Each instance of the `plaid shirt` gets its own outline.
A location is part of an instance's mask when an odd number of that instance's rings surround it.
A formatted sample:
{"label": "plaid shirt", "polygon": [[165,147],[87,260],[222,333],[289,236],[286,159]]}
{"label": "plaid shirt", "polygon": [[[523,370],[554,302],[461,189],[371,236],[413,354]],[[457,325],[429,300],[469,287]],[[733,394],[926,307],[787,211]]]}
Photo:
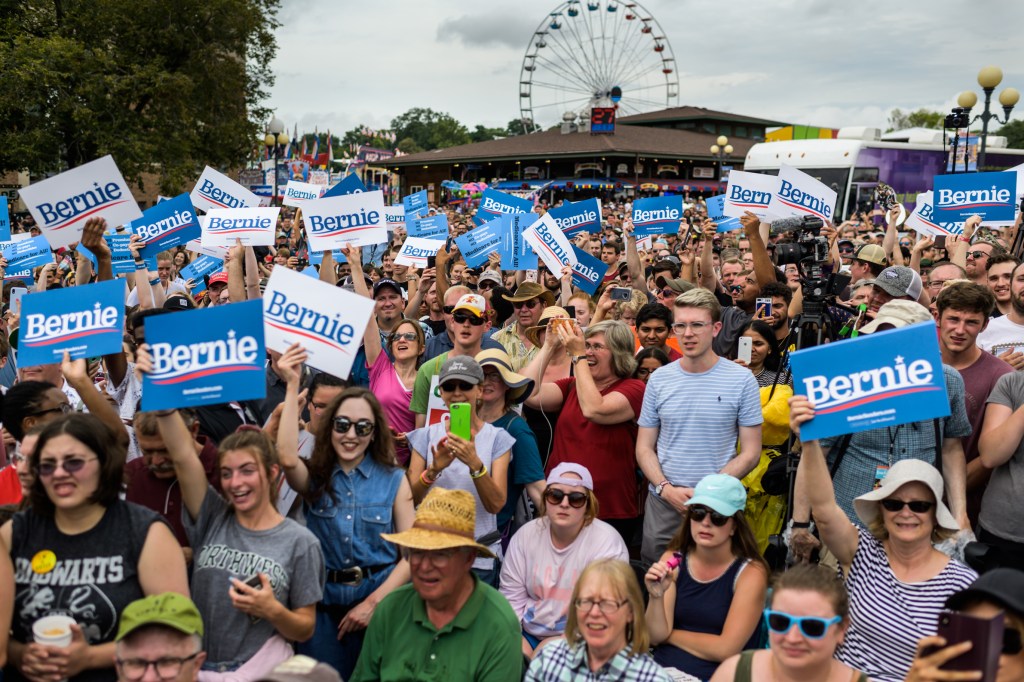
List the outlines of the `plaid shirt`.
{"label": "plaid shirt", "polygon": [[537,348],[531,345],[528,348],[519,335],[519,323],[515,321],[491,335],[493,339],[503,346],[509,356],[513,371],[518,372],[530,362],[538,352]]}
{"label": "plaid shirt", "polygon": [[623,649],[597,671],[590,671],[585,643],[571,649],[564,639],[545,646],[531,664],[524,679],[528,682],[671,682],[671,678],[648,654],[638,655],[630,655],[629,649]]}

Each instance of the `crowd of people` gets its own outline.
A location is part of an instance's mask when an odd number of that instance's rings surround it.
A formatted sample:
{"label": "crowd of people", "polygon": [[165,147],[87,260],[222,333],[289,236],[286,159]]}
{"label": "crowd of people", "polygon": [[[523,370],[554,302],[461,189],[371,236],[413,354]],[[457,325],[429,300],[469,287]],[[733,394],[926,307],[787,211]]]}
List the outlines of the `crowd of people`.
{"label": "crowd of people", "polygon": [[[638,240],[624,199],[605,197],[602,230],[573,238],[607,268],[595,294],[573,287],[570,270],[507,271],[496,256],[471,269],[452,241],[440,241],[429,267],[418,269],[396,262],[408,232],[398,227],[387,245],[343,248],[344,263],[324,252],[316,277],[375,303],[350,377],[316,370],[302,345],[267,352],[264,399],[143,412],[142,379],[154,369],[145,323],[155,316],[258,299],[274,268],[305,270],[311,258],[301,216],[282,210],[273,247],[232,247],[221,270],[195,282],[180,275],[195,255],[181,246],[160,254],[151,273],[134,236],[122,353],[37,366],[18,364],[19,309],[10,298],[12,285],[43,292],[115,278],[102,218],[87,221],[80,245],[56,250],[31,283],[5,282],[0,339],[2,448],[0,454],[0,661],[3,681],[200,680],[204,682],[374,680],[635,680],[877,680],[881,682],[982,679],[981,667],[950,666],[972,648],[999,653],[987,680],[1024,681],[1024,378],[1024,267],[1009,249],[1019,226],[987,228],[975,217],[943,245],[902,228],[898,212],[857,215],[820,229],[829,251],[822,271],[847,277],[827,306],[826,340],[858,352],[858,339],[933,320],[949,404],[949,416],[817,440],[799,441],[816,408],[790,374],[789,354],[802,348],[793,323],[803,311],[807,271],[775,257],[791,239],[747,213],[738,232],[718,233],[700,197],[688,197],[679,231]],[[429,207],[447,217],[453,238],[472,229],[472,208]],[[952,615],[975,624],[965,640],[946,641],[939,623]],[[778,468],[791,448],[801,451],[790,491]],[[27,217],[15,229],[40,232]],[[1004,633],[993,644],[981,632]]]}

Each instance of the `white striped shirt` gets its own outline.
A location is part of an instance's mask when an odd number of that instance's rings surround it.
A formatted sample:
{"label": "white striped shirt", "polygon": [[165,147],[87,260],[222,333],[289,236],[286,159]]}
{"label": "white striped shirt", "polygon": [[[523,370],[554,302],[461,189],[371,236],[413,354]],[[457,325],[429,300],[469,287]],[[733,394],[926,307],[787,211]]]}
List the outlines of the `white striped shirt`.
{"label": "white striped shirt", "polygon": [[880,682],[902,682],[912,664],[919,639],[936,633],[938,616],[949,596],[969,586],[978,576],[972,569],[952,559],[936,576],[923,582],[907,583],[901,581],[892,573],[883,545],[868,532],[858,526],[859,544],[846,582],[850,597],[850,625],[842,645],[837,649],[835,657],[842,662],[867,674],[871,679]]}
{"label": "white striped shirt", "polygon": [[738,427],[743,426],[759,426],[763,421],[758,383],[749,369],[721,357],[709,371],[695,374],[684,371],[679,361],[658,368],[649,378],[638,423],[640,427],[658,427],[657,454],[664,476],[675,485],[692,487],[707,475],[719,472],[737,453]]}

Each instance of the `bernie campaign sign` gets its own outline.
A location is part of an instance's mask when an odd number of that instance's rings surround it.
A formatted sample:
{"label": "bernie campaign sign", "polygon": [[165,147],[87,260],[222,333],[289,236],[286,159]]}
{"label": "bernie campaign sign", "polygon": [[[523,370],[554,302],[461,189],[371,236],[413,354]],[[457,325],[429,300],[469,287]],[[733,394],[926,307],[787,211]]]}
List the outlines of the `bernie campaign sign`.
{"label": "bernie campaign sign", "polygon": [[538,257],[525,240],[523,236],[524,231],[537,219],[537,215],[530,213],[522,213],[518,214],[502,214],[502,244],[499,252],[501,259],[500,268],[508,270],[536,270],[538,265]]}
{"label": "bernie campaign sign", "polygon": [[730,217],[740,218],[748,211],[756,215],[763,220],[769,220],[774,216],[767,210],[778,186],[778,178],[770,175],[732,170],[729,175],[723,214]]}
{"label": "bernie campaign sign", "polygon": [[108,155],[45,180],[21,189],[19,193],[50,245],[55,249],[80,241],[85,224],[89,218],[103,218],[111,225],[121,225],[140,218],[142,214],[112,157]]}
{"label": "bernie campaign sign", "polygon": [[637,238],[667,233],[676,234],[679,230],[683,212],[683,198],[679,195],[656,197],[639,199],[633,202],[632,221]]}
{"label": "bernie campaign sign", "polygon": [[385,219],[389,230],[393,230],[398,227],[405,227],[406,225],[404,205],[393,205],[391,206],[385,206]]}
{"label": "bernie campaign sign", "polygon": [[224,260],[210,256],[205,254],[201,254],[188,265],[180,271],[179,276],[187,282],[192,281],[192,293],[197,294],[204,291],[207,287],[203,276],[215,274],[224,268]]}
{"label": "bernie campaign sign", "polygon": [[325,188],[319,185],[290,180],[286,186],[282,202],[283,206],[295,207],[299,207],[305,202],[311,200],[319,199]]}
{"label": "bernie campaign sign", "polygon": [[597,233],[601,232],[601,218],[602,214],[600,201],[596,198],[575,202],[565,202],[561,205],[550,210],[546,215],[551,215],[559,229],[570,239],[582,232]]}
{"label": "bernie campaign sign", "polygon": [[259,197],[238,183],[207,165],[190,195],[191,204],[197,209],[207,212],[217,209],[237,209],[257,207],[260,203]]}
{"label": "bernie campaign sign", "polygon": [[261,301],[253,300],[209,308],[152,317],[146,321],[146,337],[152,357],[153,371],[143,376],[142,409],[146,411],[171,409],[264,398],[266,392],[264,339],[262,305]]}
{"label": "bernie campaign sign", "polygon": [[921,234],[927,234],[933,236],[954,236],[962,234],[964,223],[938,223],[934,214],[933,201],[933,192],[929,191],[917,194],[915,208],[904,224],[905,229],[913,230]]}
{"label": "bernie campaign sign", "polygon": [[263,318],[267,347],[284,353],[293,343],[300,343],[308,353],[307,365],[341,378],[348,377],[375,304],[373,300],[310,278],[286,268],[274,268],[263,296]]}
{"label": "bernie campaign sign", "polygon": [[487,263],[489,254],[499,251],[502,244],[504,231],[508,228],[499,217],[486,223],[455,238],[454,241],[466,262],[466,266],[470,268],[477,268]]}
{"label": "bernie campaign sign", "polygon": [[11,231],[9,209],[8,204],[8,200],[6,196],[0,196],[0,241],[7,241],[11,240]]}
{"label": "bernie campaign sign", "polygon": [[[129,247],[132,235],[128,233],[108,233],[102,235],[111,253],[111,266],[113,274],[131,274],[136,272],[134,257]],[[93,265],[94,270],[98,270],[98,262],[94,254],[86,247],[80,244],[77,248],[78,252],[86,256]],[[156,259],[155,255],[144,260],[149,271],[155,274],[157,270]]]}
{"label": "bernie campaign sign", "polygon": [[125,312],[125,282],[118,279],[97,283],[30,294],[23,298],[18,356],[19,366],[31,366],[61,362],[64,352],[70,353],[72,360],[121,352]]}
{"label": "bernie campaign sign", "polygon": [[830,344],[792,353],[790,359],[793,375],[794,393],[806,395],[815,406],[815,417],[801,427],[801,439],[805,441],[948,416],[950,411],[941,359],[934,322],[928,321],[895,330],[861,336],[857,340]]}
{"label": "bernie campaign sign", "polygon": [[479,206],[473,217],[474,223],[479,226],[503,214],[514,214],[533,213],[533,203],[528,200],[519,198],[514,196],[488,187],[482,194]]}
{"label": "bernie campaign sign", "polygon": [[335,185],[324,192],[321,198],[326,198],[366,192],[367,188],[357,175],[353,174],[349,174]]}
{"label": "bernie campaign sign", "polygon": [[407,221],[428,211],[428,198],[426,190],[422,190],[407,196],[403,199],[403,205]]}
{"label": "bernie campaign sign", "polygon": [[572,284],[587,292],[591,297],[595,294],[602,281],[604,275],[607,270],[607,266],[603,261],[572,244],[572,248],[577,260],[573,267]]}
{"label": "bernie campaign sign", "polygon": [[705,200],[709,220],[717,224],[717,232],[721,233],[735,230],[742,229],[742,225],[738,218],[727,216],[724,212],[726,194],[711,197]]}
{"label": "bernie campaign sign", "polygon": [[0,255],[7,260],[7,272],[12,273],[17,273],[54,262],[54,258],[47,240],[43,235],[19,241],[5,243],[0,249]]}
{"label": "bernie campaign sign", "polygon": [[271,246],[274,242],[274,236],[280,208],[255,207],[257,208],[225,209],[215,209],[210,211],[202,225],[202,233],[201,240],[204,245],[231,247],[236,245],[236,240],[240,240],[243,246]]}
{"label": "bernie campaign sign", "polygon": [[[191,252],[198,254],[203,254],[223,260],[226,259],[229,250],[229,246],[215,246],[205,245],[199,240],[192,240],[186,244],[186,249]],[[205,224],[209,220],[204,216],[200,216],[200,224]]]}
{"label": "bernie campaign sign", "polygon": [[768,206],[768,212],[776,217],[800,217],[809,216],[818,218],[824,221],[831,221],[837,198],[837,192],[806,173],[786,164],[782,164],[777,180],[777,188]]}
{"label": "bernie campaign sign", "polygon": [[387,241],[387,228],[384,216],[384,204],[382,191],[378,190],[371,192],[362,192],[324,198],[304,204],[302,208],[310,251],[322,251],[344,247],[346,243],[355,246],[370,246]]}
{"label": "bernie campaign sign", "polygon": [[413,219],[408,223],[408,237],[416,237],[424,239],[445,241],[448,237],[449,233],[449,228],[447,216],[443,214],[438,214],[427,218]]}
{"label": "bernie campaign sign", "polygon": [[415,237],[407,238],[400,251],[394,260],[394,264],[410,266],[419,269],[427,268],[427,258],[437,255],[439,249],[443,246],[443,242],[431,239]]}
{"label": "bernie campaign sign", "polygon": [[145,246],[139,251],[143,258],[154,257],[161,252],[199,237],[201,233],[200,225],[188,194],[184,193],[174,198],[160,202],[143,213],[142,218],[131,222],[130,229],[141,238]]}
{"label": "bernie campaign sign", "polygon": [[983,221],[991,223],[1011,223],[1015,220],[1016,198],[1016,174],[1004,172],[984,172],[980,173],[966,173],[934,176],[933,191],[934,213],[942,222],[963,222],[972,215],[979,215]]}
{"label": "bernie campaign sign", "polygon": [[568,238],[558,227],[555,221],[548,213],[543,216],[534,222],[523,234],[524,239],[528,242],[533,250],[543,261],[550,272],[559,276],[564,266],[575,266],[576,258]]}

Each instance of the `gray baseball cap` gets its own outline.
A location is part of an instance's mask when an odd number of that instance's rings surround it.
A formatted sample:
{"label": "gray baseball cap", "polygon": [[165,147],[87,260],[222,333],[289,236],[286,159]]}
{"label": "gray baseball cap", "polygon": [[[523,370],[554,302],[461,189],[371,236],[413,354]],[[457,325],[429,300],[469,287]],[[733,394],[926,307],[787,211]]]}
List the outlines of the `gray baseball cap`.
{"label": "gray baseball cap", "polygon": [[920,297],[923,287],[923,283],[919,274],[911,268],[904,266],[890,266],[884,270],[875,278],[874,285],[880,288],[890,295],[896,298],[908,297],[915,301]]}
{"label": "gray baseball cap", "polygon": [[462,380],[477,385],[483,382],[484,378],[484,373],[479,363],[472,357],[465,355],[458,355],[449,358],[444,362],[440,370],[438,383],[441,384],[451,379]]}

